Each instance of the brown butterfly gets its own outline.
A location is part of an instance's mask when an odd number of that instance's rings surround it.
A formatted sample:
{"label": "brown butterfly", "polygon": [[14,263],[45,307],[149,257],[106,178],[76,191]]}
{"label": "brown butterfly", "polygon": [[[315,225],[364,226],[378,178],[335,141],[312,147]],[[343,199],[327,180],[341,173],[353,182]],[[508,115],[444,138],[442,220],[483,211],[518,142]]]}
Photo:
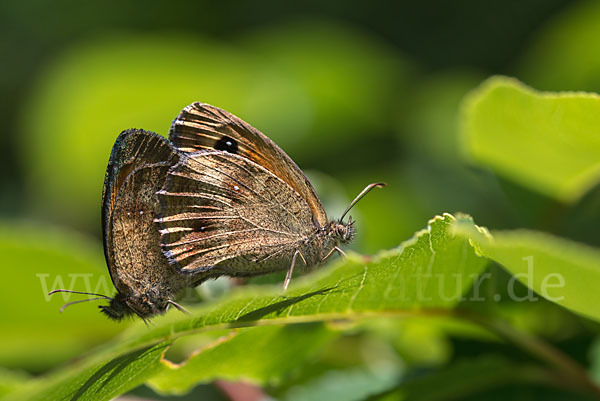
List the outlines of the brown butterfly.
{"label": "brown butterfly", "polygon": [[[113,149],[105,183],[103,203],[105,253],[113,281],[118,291],[108,307],[101,307],[108,316],[118,319],[132,312],[143,318],[164,312],[168,304],[178,307],[172,298],[181,288],[224,275],[246,277],[287,270],[284,288],[288,286],[296,263],[300,260],[307,268],[320,264],[335,251],[343,253],[339,247],[353,240],[355,232],[354,221],[343,222],[344,215],[372,188],[386,185],[382,183],[370,184],[357,196],[338,220],[329,220],[313,187],[297,165],[272,141],[250,125],[224,110],[203,103],[194,103],[184,109],[172,124],[169,135],[170,144],[155,134],[126,131],[118,139]],[[119,151],[128,155],[124,159]]]}
{"label": "brown butterfly", "polygon": [[328,221],[322,204],[310,182],[290,157],[265,135],[237,117],[219,108],[204,103],[193,103],[182,111],[172,124],[169,136],[170,141],[185,154],[169,171],[163,190],[159,191],[160,214],[156,220],[161,236],[161,247],[172,264],[203,279],[222,275],[235,276],[250,276],[288,269],[284,287],[288,285],[298,256],[307,267],[321,263],[341,244],[346,244],[353,239],[355,231],[353,221],[341,222],[347,211],[372,188],[384,184],[371,184],[356,198],[339,220]]}

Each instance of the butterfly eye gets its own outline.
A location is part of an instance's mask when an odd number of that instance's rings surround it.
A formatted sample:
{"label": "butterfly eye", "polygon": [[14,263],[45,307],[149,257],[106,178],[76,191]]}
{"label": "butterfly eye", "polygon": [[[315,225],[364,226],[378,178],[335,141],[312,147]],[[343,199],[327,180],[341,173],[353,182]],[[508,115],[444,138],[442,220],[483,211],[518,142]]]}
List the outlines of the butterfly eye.
{"label": "butterfly eye", "polygon": [[237,153],[238,149],[238,142],[233,139],[227,136],[223,136],[215,143],[214,148],[214,149],[219,150],[226,151],[230,153]]}

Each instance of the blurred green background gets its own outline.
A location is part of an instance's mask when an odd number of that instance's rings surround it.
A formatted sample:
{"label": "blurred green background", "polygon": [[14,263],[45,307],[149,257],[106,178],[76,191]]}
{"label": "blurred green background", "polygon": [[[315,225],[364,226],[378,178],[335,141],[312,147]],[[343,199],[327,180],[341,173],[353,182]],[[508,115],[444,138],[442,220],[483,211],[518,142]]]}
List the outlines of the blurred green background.
{"label": "blurred green background", "polygon": [[[38,274],[94,273],[93,280],[106,279],[100,236],[100,197],[108,156],[115,138],[124,128],[142,128],[166,135],[172,119],[187,105],[196,100],[219,106],[241,117],[278,143],[309,176],[321,195],[330,217],[336,217],[359,190],[372,181],[386,181],[389,187],[368,196],[353,212],[360,233],[353,249],[364,254],[394,247],[417,231],[435,214],[460,211],[472,214],[476,223],[497,229],[524,227],[545,231],[593,245],[600,245],[597,223],[600,212],[600,192],[595,188],[573,205],[564,205],[472,164],[459,148],[458,121],[462,96],[492,74],[512,75],[537,89],[600,91],[600,2],[546,0],[382,2],[305,1],[300,4],[271,0],[263,2],[207,1],[53,2],[35,0],[28,2],[5,1],[0,4],[0,49],[3,55],[0,78],[0,116],[3,122],[0,152],[0,245],[4,277],[1,298],[4,314],[0,327],[6,348],[0,352],[0,365],[40,373],[122,330],[122,326],[105,323],[92,307],[73,308],[62,316],[55,313],[62,300],[45,302]],[[518,316],[537,332],[568,343],[576,356],[582,354],[594,337],[583,329],[560,327],[573,316],[552,309],[553,318],[541,323],[537,312]],[[416,359],[427,359],[433,346],[437,357],[448,354],[446,342],[438,340],[436,330],[412,326],[417,334],[394,340],[403,344],[425,336],[437,337]],[[24,277],[26,282],[12,285],[10,280]],[[457,340],[456,349],[467,346]]]}
{"label": "blurred green background", "polygon": [[316,1],[293,7],[276,1],[259,3],[147,2],[120,4],[65,2],[60,4],[4,2],[0,15],[3,54],[1,104],[4,145],[0,148],[1,177],[0,214],[6,218],[26,217],[67,227],[100,238],[99,205],[104,172],[112,143],[120,131],[134,126],[166,135],[170,123],[183,107],[196,100],[223,107],[253,124],[280,145],[316,182],[332,217],[369,181],[387,181],[390,187],[360,204],[355,213],[359,221],[358,251],[371,252],[399,244],[435,213],[466,211],[480,224],[496,227],[539,226],[545,218],[530,209],[549,203],[479,170],[470,168],[456,147],[459,99],[485,77],[499,73],[514,76],[539,89],[599,89],[600,57],[589,46],[597,42],[597,5],[553,0],[489,2],[471,1],[349,5],[344,2]]}

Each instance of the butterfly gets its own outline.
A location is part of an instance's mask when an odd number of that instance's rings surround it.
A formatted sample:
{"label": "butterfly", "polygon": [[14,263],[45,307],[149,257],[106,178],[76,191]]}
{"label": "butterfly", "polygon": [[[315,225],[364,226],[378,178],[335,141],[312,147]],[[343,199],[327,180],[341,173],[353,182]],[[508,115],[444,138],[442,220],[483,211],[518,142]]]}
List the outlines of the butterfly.
{"label": "butterfly", "polygon": [[305,175],[289,156],[265,135],[239,118],[217,107],[197,102],[186,107],[172,123],[167,140],[156,134],[141,130],[128,130],[120,134],[111,153],[104,184],[102,214],[105,256],[117,293],[113,298],[93,293],[111,304],[100,307],[106,315],[117,320],[133,314],[145,319],[164,312],[169,304],[183,310],[173,299],[183,287],[198,285],[209,279],[222,276],[247,277],[287,270],[284,287],[289,285],[295,266],[301,262],[306,268],[321,264],[335,251],[344,254],[340,247],[352,241],[355,235],[354,220],[342,221],[352,207],[373,188],[386,185],[382,183],[371,183],[354,199],[339,219],[329,220],[317,193]]}

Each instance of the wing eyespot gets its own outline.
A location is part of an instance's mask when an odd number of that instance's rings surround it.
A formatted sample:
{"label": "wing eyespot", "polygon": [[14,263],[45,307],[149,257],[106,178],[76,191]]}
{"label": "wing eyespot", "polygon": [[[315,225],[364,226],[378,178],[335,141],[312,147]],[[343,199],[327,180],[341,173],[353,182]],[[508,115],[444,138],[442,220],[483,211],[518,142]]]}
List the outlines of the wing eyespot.
{"label": "wing eyespot", "polygon": [[232,138],[228,136],[223,136],[217,141],[216,142],[214,146],[214,149],[224,151],[226,151],[230,153],[237,154],[238,150],[238,145],[237,141]]}

